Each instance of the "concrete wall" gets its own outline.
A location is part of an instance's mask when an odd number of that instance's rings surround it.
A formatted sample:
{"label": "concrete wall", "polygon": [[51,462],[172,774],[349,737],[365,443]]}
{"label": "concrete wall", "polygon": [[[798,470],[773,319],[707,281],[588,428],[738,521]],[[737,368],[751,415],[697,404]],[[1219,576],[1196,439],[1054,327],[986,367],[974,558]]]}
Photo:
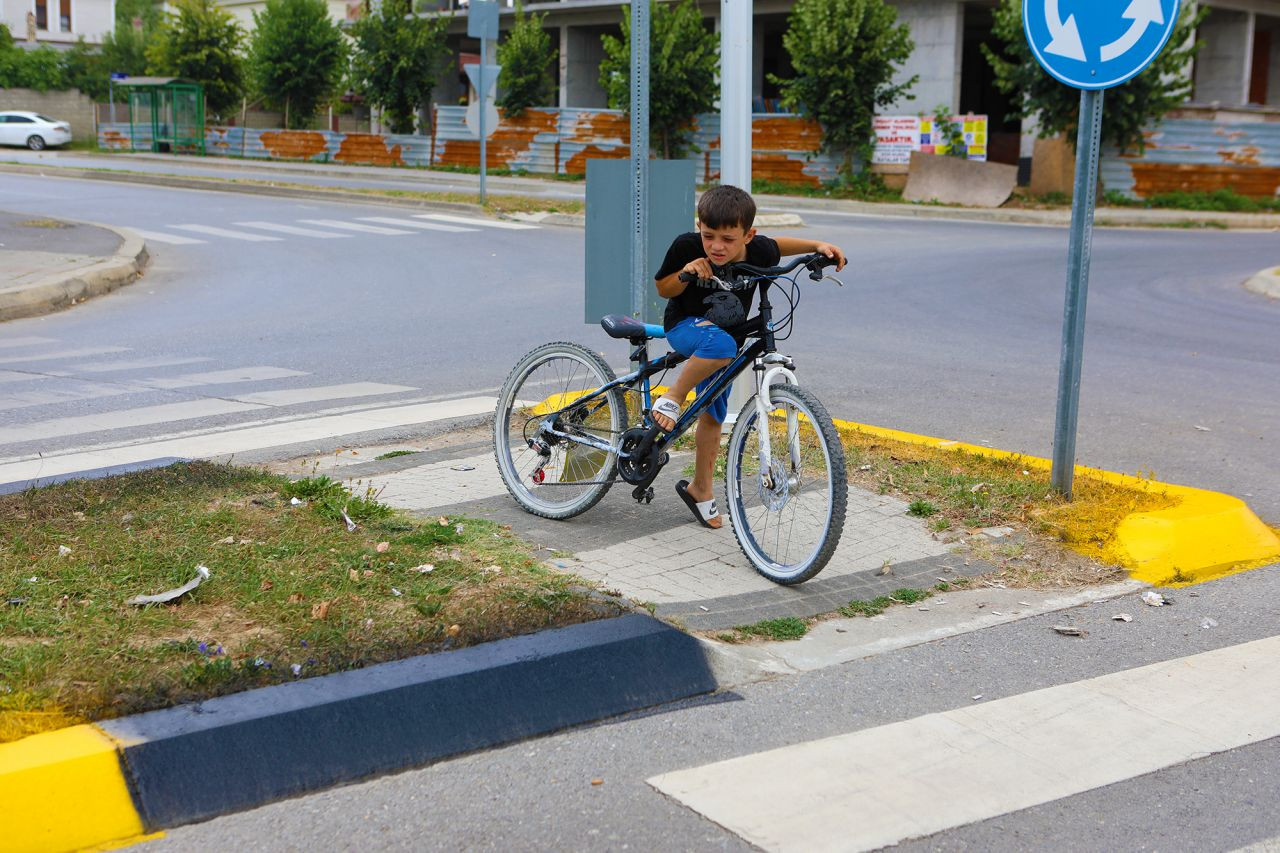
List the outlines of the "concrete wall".
{"label": "concrete wall", "polygon": [[608,31],[618,35],[619,29],[594,26],[568,26],[563,31],[561,58],[561,87],[560,106],[574,108],[603,108],[608,106],[606,94],[599,84],[599,67],[605,56],[600,36]]}
{"label": "concrete wall", "polygon": [[[62,30],[59,14],[59,0],[47,0],[48,29],[36,30],[36,42],[69,46],[82,36],[91,44],[99,44],[106,33],[111,32],[114,26],[115,6],[114,0],[71,0],[69,30]],[[35,8],[34,0],[0,0],[0,23],[5,23],[16,41],[27,41],[27,13]]]}
{"label": "concrete wall", "polygon": [[1252,24],[1250,13],[1214,8],[1199,28],[1198,36],[1204,43],[1195,61],[1193,100],[1198,103],[1220,103],[1228,105],[1242,105],[1247,97]]}
{"label": "concrete wall", "polygon": [[919,79],[911,90],[915,100],[903,100],[883,111],[888,114],[896,111],[912,114],[922,111],[930,112],[941,103],[953,109],[958,108],[960,91],[960,63],[963,44],[963,4],[952,0],[890,0],[898,12],[899,22],[909,26],[915,45],[915,50],[898,75],[896,83],[919,74]]}
{"label": "concrete wall", "polygon": [[94,105],[90,98],[76,90],[40,92],[18,88],[0,88],[0,110],[27,110],[37,112],[54,119],[69,122],[75,138],[92,138],[94,134]]}

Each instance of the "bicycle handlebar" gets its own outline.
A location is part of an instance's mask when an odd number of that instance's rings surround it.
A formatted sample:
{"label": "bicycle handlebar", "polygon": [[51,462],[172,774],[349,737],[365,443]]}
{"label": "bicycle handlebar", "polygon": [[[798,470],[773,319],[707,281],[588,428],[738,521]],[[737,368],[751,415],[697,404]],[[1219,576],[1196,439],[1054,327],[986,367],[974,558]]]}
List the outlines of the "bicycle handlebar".
{"label": "bicycle handlebar", "polygon": [[[741,272],[756,278],[774,278],[787,274],[801,266],[807,267],[810,271],[810,278],[815,281],[819,281],[823,278],[822,269],[837,264],[836,260],[820,253],[814,253],[809,255],[799,256],[784,266],[760,267],[742,263],[729,264],[729,279],[733,278],[735,273]],[[731,284],[718,278],[709,280],[701,279],[693,273],[681,272],[678,277],[681,282],[719,289],[737,290],[750,286],[753,280],[742,284]],[[714,284],[703,284],[708,281]]]}

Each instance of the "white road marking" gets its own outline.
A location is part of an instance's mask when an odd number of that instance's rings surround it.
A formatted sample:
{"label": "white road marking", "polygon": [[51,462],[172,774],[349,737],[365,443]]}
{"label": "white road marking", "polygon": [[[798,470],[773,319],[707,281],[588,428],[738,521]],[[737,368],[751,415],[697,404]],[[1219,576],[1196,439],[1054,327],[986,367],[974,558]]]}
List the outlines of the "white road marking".
{"label": "white road marking", "polygon": [[455,226],[438,223],[422,222],[411,219],[388,217],[359,217],[360,221],[374,222],[386,225],[406,227],[429,230],[458,233],[474,231],[479,229]]}
{"label": "white road marking", "polygon": [[258,404],[212,398],[183,402],[46,420],[16,427],[0,428],[0,444],[15,443],[184,420],[234,413],[263,408]]}
{"label": "white road marking", "polygon": [[132,393],[138,390],[125,385],[74,381],[69,389],[65,387],[54,390],[21,392],[10,392],[0,398],[0,411],[43,405],[49,405],[115,396]]}
{"label": "white road marking", "polygon": [[0,370],[0,383],[18,382],[49,378],[48,374],[41,373]]}
{"label": "white road marking", "polygon": [[398,393],[419,390],[414,387],[366,382],[315,387],[284,389],[240,395],[233,398],[242,401],[274,406],[283,406],[314,402]]}
{"label": "white road marking", "polygon": [[414,214],[414,218],[430,219],[472,226],[478,226],[512,230],[536,230],[540,226],[524,223],[519,223],[500,220],[478,219],[446,214]]}
{"label": "white road marking", "polygon": [[317,238],[347,238],[352,235],[329,231],[324,231],[262,221],[233,222],[237,226],[255,228],[293,235]]}
{"label": "white road marking", "polygon": [[89,362],[71,366],[71,370],[80,372],[93,373],[125,371],[207,362],[213,359],[202,357],[172,358],[159,357],[119,361]]}
{"label": "white road marking", "polygon": [[348,436],[366,432],[419,425],[447,419],[492,414],[497,404],[497,397],[484,396],[369,410],[262,425],[99,449],[89,448],[73,452],[0,464],[0,483],[21,482],[110,466],[135,463],[165,457],[208,458]]}
{"label": "white road marking", "polygon": [[190,374],[169,378],[156,378],[141,380],[139,384],[151,388],[168,390],[207,385],[212,385],[259,381],[308,375],[306,372],[276,367],[263,366],[238,368]]}
{"label": "white road marking", "polygon": [[870,850],[1052,801],[1219,752],[1280,736],[1280,636],[1261,640],[886,725],[652,777],[649,784],[752,843],[770,851]]}
{"label": "white road marking", "polygon": [[414,232],[377,226],[331,220],[298,220],[304,223],[373,234],[390,235],[406,235]]}
{"label": "white road marking", "polygon": [[13,356],[0,358],[0,364],[11,364],[38,361],[47,361],[60,359],[79,358],[96,355],[126,352],[130,349],[123,347],[96,347],[52,352],[36,355]]}
{"label": "white road marking", "polygon": [[174,225],[169,227],[178,229],[220,237],[250,242],[276,242],[281,240],[282,238],[256,234],[211,226],[192,224],[185,225]]}
{"label": "white road marking", "polygon": [[146,231],[134,228],[130,229],[147,241],[176,245],[185,245],[204,244],[208,241],[177,235],[166,234],[162,232]]}
{"label": "white road marking", "polygon": [[25,336],[0,340],[0,349],[22,346],[29,346],[56,343],[57,339],[52,339],[34,336]]}

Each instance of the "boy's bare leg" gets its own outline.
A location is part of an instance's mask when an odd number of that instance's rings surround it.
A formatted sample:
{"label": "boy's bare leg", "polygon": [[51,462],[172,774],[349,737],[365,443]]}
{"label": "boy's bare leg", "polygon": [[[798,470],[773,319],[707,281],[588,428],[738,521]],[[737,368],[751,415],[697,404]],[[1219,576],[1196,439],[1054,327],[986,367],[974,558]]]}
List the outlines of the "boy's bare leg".
{"label": "boy's bare leg", "polygon": [[[717,359],[709,359],[693,356],[685,364],[676,380],[663,396],[673,399],[682,407],[688,394],[701,381],[731,362],[731,358]],[[654,419],[658,426],[665,431],[671,430],[675,423],[672,419],[656,413]]]}
{"label": "boy's bare leg", "polygon": [[[694,478],[687,488],[687,493],[700,503],[712,499],[714,495],[713,486],[714,466],[720,450],[720,440],[723,426],[708,413],[704,411],[699,418],[696,429],[695,471]],[[720,528],[722,524],[722,517],[718,515],[706,522],[715,528]]]}

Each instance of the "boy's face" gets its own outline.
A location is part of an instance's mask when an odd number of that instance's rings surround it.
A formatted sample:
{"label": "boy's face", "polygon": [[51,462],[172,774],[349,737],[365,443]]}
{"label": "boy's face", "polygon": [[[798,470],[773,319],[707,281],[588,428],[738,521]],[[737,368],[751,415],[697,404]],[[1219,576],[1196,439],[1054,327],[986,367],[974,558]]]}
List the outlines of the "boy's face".
{"label": "boy's face", "polygon": [[712,264],[717,266],[745,260],[747,246],[756,234],[756,230],[752,228],[744,231],[741,226],[714,228],[699,223],[699,227],[703,248]]}

